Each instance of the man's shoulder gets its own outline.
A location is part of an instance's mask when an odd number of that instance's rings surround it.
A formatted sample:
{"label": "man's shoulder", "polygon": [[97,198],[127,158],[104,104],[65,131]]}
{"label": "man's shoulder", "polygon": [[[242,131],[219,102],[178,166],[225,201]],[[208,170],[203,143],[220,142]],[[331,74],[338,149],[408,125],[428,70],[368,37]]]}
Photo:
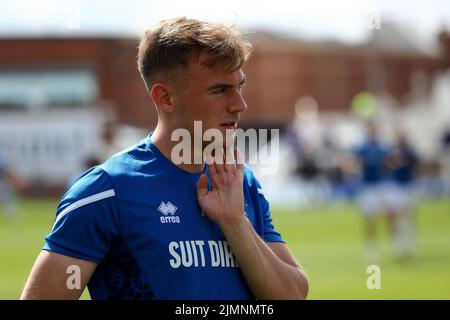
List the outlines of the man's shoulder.
{"label": "man's shoulder", "polygon": [[138,170],[144,161],[149,161],[149,154],[146,155],[147,159],[144,159],[145,139],[119,152],[112,156],[104,162],[87,170],[74,181],[67,193],[83,195],[99,192],[106,188],[113,189],[116,181],[122,181],[128,177],[132,177]]}
{"label": "man's shoulder", "polygon": [[111,178],[122,177],[129,175],[133,175],[133,173],[142,169],[142,167],[155,162],[155,155],[147,149],[147,145],[148,143],[147,138],[141,140],[133,145],[119,152],[112,156],[103,163],[99,165],[99,168],[109,175]]}
{"label": "man's shoulder", "polygon": [[97,195],[100,195],[110,193],[115,193],[109,177],[98,165],[89,169],[79,176],[65,193],[62,198],[66,201],[72,202],[81,199],[83,199]]}

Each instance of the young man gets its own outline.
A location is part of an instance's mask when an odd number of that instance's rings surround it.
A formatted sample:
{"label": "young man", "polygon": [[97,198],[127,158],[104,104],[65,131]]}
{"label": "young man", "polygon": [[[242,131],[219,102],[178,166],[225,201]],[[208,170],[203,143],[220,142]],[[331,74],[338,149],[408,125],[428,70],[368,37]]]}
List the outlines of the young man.
{"label": "young man", "polygon": [[367,137],[363,144],[357,147],[354,151],[361,170],[361,179],[360,188],[357,201],[360,208],[363,220],[365,247],[365,257],[366,263],[371,264],[378,263],[380,256],[377,244],[377,217],[385,211],[385,186],[387,170],[386,165],[388,148],[379,140],[377,128],[372,121],[367,124]]}
{"label": "young man", "polygon": [[416,238],[416,221],[415,198],[415,185],[416,171],[419,161],[417,154],[413,146],[408,142],[406,134],[399,130],[396,134],[396,141],[393,146],[389,149],[387,160],[387,165],[390,180],[386,188],[386,194],[385,198],[392,240],[392,249],[394,256],[398,261],[402,262],[413,257]]}
{"label": "young man", "polygon": [[17,214],[18,210],[17,206],[17,202],[15,192],[17,190],[21,191],[25,191],[25,185],[22,181],[13,171],[8,168],[7,160],[3,156],[1,150],[0,151],[0,207],[3,207],[5,215],[7,219],[13,219]]}
{"label": "young man", "polygon": [[[59,205],[55,222],[28,280],[22,295],[22,299],[78,299],[87,283],[92,299],[306,299],[308,286],[305,274],[272,224],[267,200],[263,196],[260,185],[248,168],[239,163],[220,164],[217,160],[209,165],[192,161],[174,165],[172,151],[177,142],[170,139],[176,129],[187,129],[193,137],[194,121],[201,121],[203,129],[235,130],[241,113],[247,109],[241,90],[246,78],[241,68],[250,55],[251,46],[238,31],[220,24],[212,24],[184,18],[161,21],[144,35],[139,48],[138,63],[139,69],[158,114],[158,126],[146,139],[113,157],[101,165],[85,173],[64,196]],[[75,283],[68,283],[68,270],[79,270],[82,279],[75,290]]]}

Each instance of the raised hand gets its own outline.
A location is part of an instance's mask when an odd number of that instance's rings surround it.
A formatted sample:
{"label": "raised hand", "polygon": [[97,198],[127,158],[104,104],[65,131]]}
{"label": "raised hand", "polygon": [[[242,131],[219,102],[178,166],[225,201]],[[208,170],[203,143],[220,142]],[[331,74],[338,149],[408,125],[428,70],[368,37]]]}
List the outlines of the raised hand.
{"label": "raised hand", "polygon": [[227,163],[224,156],[222,163],[218,163],[217,158],[207,160],[209,165],[208,169],[211,180],[211,190],[208,192],[208,176],[204,173],[201,175],[197,184],[197,195],[199,203],[205,215],[219,225],[240,223],[245,219],[244,210],[243,180],[244,176],[244,163],[242,158],[238,149],[227,155],[233,159],[232,163]]}

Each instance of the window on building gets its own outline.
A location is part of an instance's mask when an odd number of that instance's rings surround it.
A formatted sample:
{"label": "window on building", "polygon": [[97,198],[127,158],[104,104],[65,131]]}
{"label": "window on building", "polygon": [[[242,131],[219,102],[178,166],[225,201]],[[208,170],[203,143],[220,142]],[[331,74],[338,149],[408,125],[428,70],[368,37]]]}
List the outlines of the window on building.
{"label": "window on building", "polygon": [[98,98],[98,81],[95,72],[91,70],[79,69],[74,70],[50,70],[14,71],[10,70],[4,71],[0,70],[0,109],[26,110],[29,109],[44,109],[50,107],[83,106],[89,105],[95,103]]}

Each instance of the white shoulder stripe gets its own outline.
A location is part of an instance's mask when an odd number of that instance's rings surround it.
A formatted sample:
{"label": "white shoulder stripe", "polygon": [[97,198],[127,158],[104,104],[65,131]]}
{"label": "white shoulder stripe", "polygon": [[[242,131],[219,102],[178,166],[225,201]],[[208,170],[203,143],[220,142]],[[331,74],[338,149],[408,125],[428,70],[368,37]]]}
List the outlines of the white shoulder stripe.
{"label": "white shoulder stripe", "polygon": [[257,188],[258,193],[262,195],[264,195],[263,192],[263,190],[261,188]]}
{"label": "white shoulder stripe", "polygon": [[53,226],[54,229],[54,227],[60,219],[72,211],[88,204],[98,201],[103,200],[103,199],[115,196],[115,192],[114,189],[110,189],[103,192],[98,193],[93,195],[79,200],[70,205],[63,210],[57,217]]}

